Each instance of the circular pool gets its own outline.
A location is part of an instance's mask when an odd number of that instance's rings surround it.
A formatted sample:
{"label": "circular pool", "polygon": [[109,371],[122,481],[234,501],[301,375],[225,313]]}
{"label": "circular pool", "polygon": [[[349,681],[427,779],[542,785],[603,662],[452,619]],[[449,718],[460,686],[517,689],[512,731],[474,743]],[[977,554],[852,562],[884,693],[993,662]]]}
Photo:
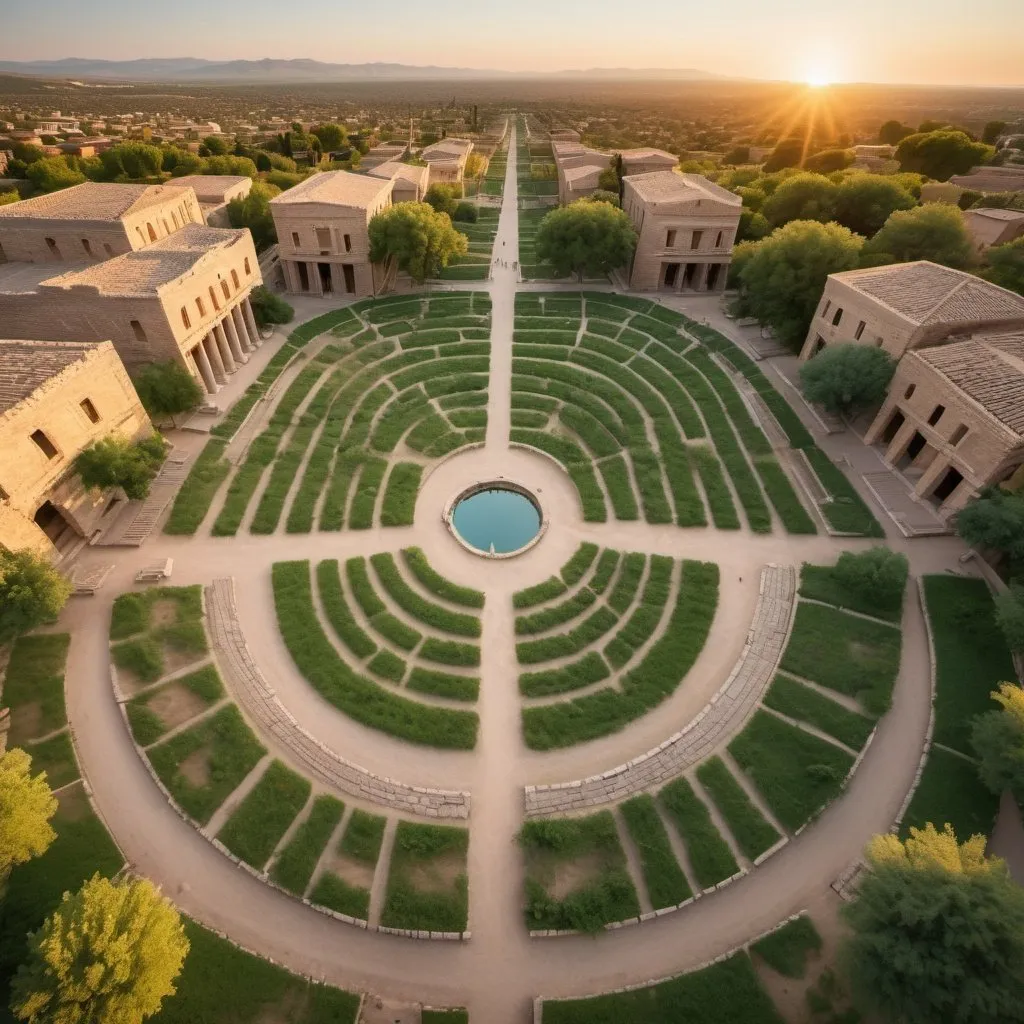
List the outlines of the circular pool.
{"label": "circular pool", "polygon": [[530,547],[538,540],[546,525],[539,504],[530,492],[518,485],[502,481],[476,484],[463,492],[446,509],[446,519],[456,538],[468,548],[482,555],[499,558],[518,554]]}

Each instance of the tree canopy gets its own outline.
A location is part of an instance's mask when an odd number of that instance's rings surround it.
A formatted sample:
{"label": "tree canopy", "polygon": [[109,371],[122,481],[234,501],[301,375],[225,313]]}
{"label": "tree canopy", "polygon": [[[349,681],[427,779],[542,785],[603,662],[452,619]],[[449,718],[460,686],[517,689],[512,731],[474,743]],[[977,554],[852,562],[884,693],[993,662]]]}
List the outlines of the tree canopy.
{"label": "tree canopy", "polygon": [[249,296],[255,320],[258,326],[289,323],[294,317],[294,308],[286,301],[262,285],[253,288]]}
{"label": "tree canopy", "polygon": [[800,166],[804,158],[806,146],[805,140],[798,138],[780,140],[766,159],[763,166],[765,172],[771,172],[786,168]]}
{"label": "tree canopy", "polygon": [[1024,496],[995,487],[984,492],[976,499],[968,503],[957,516],[956,525],[957,534],[973,547],[995,549],[1008,555],[1013,562],[1024,565]]}
{"label": "tree canopy", "polygon": [[543,218],[537,230],[535,248],[538,259],[551,264],[559,275],[575,274],[581,282],[584,276],[600,276],[627,265],[635,249],[637,237],[627,214],[609,203],[577,201],[565,207],[554,209]]}
{"label": "tree canopy", "polygon": [[897,609],[901,607],[909,571],[909,564],[907,556],[882,545],[877,545],[865,551],[841,553],[833,570],[833,577],[841,586],[881,609]]}
{"label": "tree canopy", "polygon": [[173,425],[175,416],[194,410],[203,401],[204,390],[196,379],[180,362],[172,360],[167,362],[147,364],[132,380],[146,412],[155,420],[170,419]]}
{"label": "tree canopy", "polygon": [[815,173],[801,173],[785,179],[765,201],[760,211],[772,227],[777,227],[794,220],[818,221],[824,223],[833,219],[835,206],[836,185],[823,175]]}
{"label": "tree canopy", "polygon": [[834,219],[856,233],[869,238],[876,234],[894,211],[911,209],[918,205],[914,195],[902,184],[891,176],[857,173],[845,178],[836,186],[834,200]]}
{"label": "tree canopy", "polygon": [[878,135],[878,143],[891,145],[895,146],[905,138],[915,133],[914,129],[897,120],[889,120],[880,127]]}
{"label": "tree canopy", "polygon": [[848,168],[854,161],[854,154],[851,149],[826,149],[807,157],[803,164],[805,170],[826,174]]}
{"label": "tree canopy", "polygon": [[990,248],[986,254],[987,266],[982,275],[992,283],[1024,295],[1024,236],[1008,243]]}
{"label": "tree canopy", "polygon": [[137,441],[111,434],[93,443],[81,451],[75,460],[74,466],[86,488],[104,488],[121,487],[129,499],[140,500],[148,496],[150,484],[166,457],[166,445],[159,433]]}
{"label": "tree canopy", "polygon": [[462,193],[462,187],[456,184],[440,183],[435,183],[428,188],[424,196],[424,202],[431,206],[435,212],[447,214],[450,218],[457,210]]}
{"label": "tree canopy", "polygon": [[369,225],[370,259],[374,262],[396,261],[399,269],[408,273],[416,281],[421,283],[428,277],[435,277],[454,257],[468,253],[468,238],[454,228],[449,215],[437,212],[425,202],[406,202],[393,205],[372,218]]}
{"label": "tree canopy", "polygon": [[57,808],[57,801],[50,789],[44,772],[31,776],[31,758],[24,750],[13,748],[0,755],[0,895],[12,868],[44,853],[57,836],[49,823]]}
{"label": "tree canopy", "polygon": [[163,167],[163,151],[157,146],[139,142],[125,142],[106,150],[99,154],[105,177],[109,180],[146,178],[158,175]]}
{"label": "tree canopy", "polygon": [[1009,1024],[1024,1021],[1024,912],[1024,889],[1012,882],[1002,860],[984,858],[985,836],[975,836],[961,845],[949,825],[941,833],[930,823],[924,830],[912,829],[905,843],[893,835],[876,836],[866,851],[869,868],[859,880],[856,896],[842,911],[853,932],[846,949],[851,986],[858,1000],[887,1019],[905,1024]]}
{"label": "tree canopy", "polygon": [[348,143],[348,134],[345,127],[336,123],[324,123],[316,126],[312,130],[312,134],[318,138],[324,152],[343,149]]}
{"label": "tree canopy", "polygon": [[1024,584],[1012,583],[1008,589],[996,596],[996,619],[1011,651],[1024,654]]}
{"label": "tree canopy", "polygon": [[822,224],[812,221],[793,221],[758,242],[746,242],[735,249],[734,264],[739,260],[741,267],[737,272],[741,290],[741,308],[764,324],[772,327],[779,339],[795,350],[802,345],[829,274],[852,269],[857,266],[863,239],[838,224]]}
{"label": "tree canopy", "polygon": [[975,165],[986,163],[994,154],[994,147],[975,141],[963,131],[940,129],[910,135],[901,140],[896,150],[895,157],[900,164],[901,170],[917,172],[944,182],[954,175],[965,174]]}
{"label": "tree canopy", "polygon": [[882,349],[850,342],[830,345],[810,360],[801,364],[799,372],[805,396],[811,401],[822,405],[829,411],[842,416],[850,416],[876,405],[883,400],[896,368],[896,361]]}
{"label": "tree canopy", "polygon": [[1002,708],[983,713],[975,718],[972,729],[972,743],[979,762],[979,774],[983,782],[993,793],[1000,795],[1007,789],[1011,790],[1018,800],[1024,799],[1024,690],[1017,683],[1003,683],[990,695]]}
{"label": "tree canopy", "polygon": [[229,150],[226,141],[215,135],[208,135],[202,139],[201,146],[201,153],[205,156],[223,156],[228,154]]}
{"label": "tree canopy", "polygon": [[135,1024],[158,1012],[164,999],[175,992],[175,982],[190,947],[178,913],[149,880],[131,880],[115,883],[96,874],[75,893],[65,893],[59,906],[29,939],[29,958],[13,979],[11,1006],[16,1019],[34,1024],[57,1021],[68,1024],[102,1021],[112,1024]]}
{"label": "tree canopy", "polygon": [[986,144],[994,145],[999,137],[1007,127],[1007,122],[999,120],[991,120],[985,124],[982,132],[981,141]]}
{"label": "tree canopy", "polygon": [[862,256],[865,265],[876,265],[926,260],[959,269],[967,268],[975,261],[973,243],[965,225],[962,212],[955,206],[943,203],[934,203],[892,213],[883,226],[864,246]]}
{"label": "tree canopy", "polygon": [[9,551],[0,546],[0,644],[41,625],[54,620],[62,609],[72,590],[70,582],[50,564],[48,560],[27,550]]}
{"label": "tree canopy", "polygon": [[249,229],[253,237],[254,246],[259,253],[278,242],[269,200],[280,193],[280,188],[262,181],[254,181],[248,195],[230,200],[227,207],[229,221],[232,227]]}
{"label": "tree canopy", "polygon": [[26,168],[26,176],[39,191],[50,192],[69,187],[86,181],[86,175],[80,171],[70,167],[63,157],[58,156],[35,161]]}

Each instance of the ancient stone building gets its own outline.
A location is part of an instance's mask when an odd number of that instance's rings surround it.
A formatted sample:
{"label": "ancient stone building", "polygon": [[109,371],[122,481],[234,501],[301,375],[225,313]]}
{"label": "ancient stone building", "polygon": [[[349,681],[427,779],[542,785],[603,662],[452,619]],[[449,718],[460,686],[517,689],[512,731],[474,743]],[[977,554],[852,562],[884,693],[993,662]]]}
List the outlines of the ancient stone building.
{"label": "ancient stone building", "polygon": [[85,489],[73,468],[75,458],[88,445],[111,434],[132,439],[149,435],[153,429],[122,363],[110,341],[96,343],[0,340],[0,542],[10,550],[28,549],[61,557],[103,527],[124,495]]}
{"label": "ancient stone building", "polygon": [[974,242],[979,253],[989,247],[1009,243],[1024,235],[1024,211],[989,208],[968,209],[964,214],[964,223]]}
{"label": "ancient stone building", "polygon": [[679,162],[678,158],[672,154],[659,149],[649,148],[629,149],[619,151],[617,155],[621,158],[622,174],[626,176],[646,174],[658,171],[671,171]]}
{"label": "ancient stone building", "polygon": [[77,263],[101,261],[150,245],[190,224],[203,224],[204,220],[196,194],[189,188],[176,185],[144,185],[87,182],[59,191],[0,207],[0,258],[8,261]]}
{"label": "ancient stone building", "polygon": [[0,321],[7,336],[61,341],[112,341],[125,365],[132,367],[175,359],[201,379],[209,393],[214,393],[261,342],[249,300],[251,289],[262,281],[255,251],[249,230],[224,230],[191,223],[155,243],[102,262],[76,266],[22,263],[0,264]]}
{"label": "ancient stone building", "polygon": [[199,202],[204,221],[208,226],[219,227],[231,227],[227,211],[227,204],[235,199],[243,199],[251,192],[252,179],[243,175],[190,175],[171,179],[170,185],[192,188]]}
{"label": "ancient stone building", "polygon": [[882,348],[898,360],[908,350],[935,344],[953,335],[964,335],[988,328],[1012,328],[1024,326],[1024,298],[969,274],[924,261],[830,274],[801,352],[801,359],[808,359],[828,345],[850,342]]}
{"label": "ancient stone building", "polygon": [[288,292],[319,295],[332,294],[363,297],[379,293],[384,284],[381,268],[372,266],[369,257],[368,224],[374,215],[392,205],[393,179],[338,171],[315,174],[272,199],[270,204],[278,238],[281,263]]}
{"label": "ancient stone building", "polygon": [[450,137],[426,147],[421,151],[420,156],[429,165],[429,184],[442,183],[462,183],[467,159],[473,148],[473,144],[470,140]]}
{"label": "ancient stone building", "polygon": [[369,174],[375,177],[392,180],[394,184],[392,195],[392,202],[422,201],[429,185],[430,168],[426,166],[405,164],[400,162],[389,161],[370,169]]}
{"label": "ancient stone building", "polygon": [[1002,333],[979,333],[965,340],[910,351],[900,360],[887,398],[864,437],[867,443],[884,445],[884,461],[901,469],[914,483],[916,494],[936,505],[944,517],[959,510],[984,487],[1007,480],[1024,461],[1024,329]]}
{"label": "ancient stone building", "polygon": [[658,290],[674,292],[720,292],[724,290],[741,212],[741,198],[697,174],[679,174],[669,169],[623,178],[623,208],[629,216],[638,235],[638,242],[629,277],[630,288],[640,290]]}

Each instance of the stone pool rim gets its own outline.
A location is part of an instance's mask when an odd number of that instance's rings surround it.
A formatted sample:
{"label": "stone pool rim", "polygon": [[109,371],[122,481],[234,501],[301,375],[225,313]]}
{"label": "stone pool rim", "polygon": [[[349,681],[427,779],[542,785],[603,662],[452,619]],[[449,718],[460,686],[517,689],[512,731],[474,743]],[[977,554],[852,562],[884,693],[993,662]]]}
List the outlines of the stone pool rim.
{"label": "stone pool rim", "polygon": [[[523,484],[499,476],[491,479],[476,482],[462,489],[446,503],[442,517],[448,532],[458,544],[473,555],[490,560],[504,560],[520,556],[533,548],[543,537],[549,525],[549,519],[543,507],[533,492]],[[454,512],[459,503],[480,493],[492,490],[503,490],[518,494],[528,499],[539,515],[540,523],[537,533],[524,545],[512,551],[506,552],[486,552],[474,546],[461,536],[454,524]]]}

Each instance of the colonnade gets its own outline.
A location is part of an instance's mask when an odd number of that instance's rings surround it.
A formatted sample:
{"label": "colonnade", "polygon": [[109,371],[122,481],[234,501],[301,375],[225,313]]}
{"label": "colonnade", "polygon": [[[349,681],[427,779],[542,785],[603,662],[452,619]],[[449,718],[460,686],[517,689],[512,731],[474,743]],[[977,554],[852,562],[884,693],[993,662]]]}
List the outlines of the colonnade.
{"label": "colonnade", "polygon": [[189,353],[208,394],[215,394],[237,368],[248,361],[250,353],[262,344],[249,298],[247,296],[230,308],[224,315]]}

